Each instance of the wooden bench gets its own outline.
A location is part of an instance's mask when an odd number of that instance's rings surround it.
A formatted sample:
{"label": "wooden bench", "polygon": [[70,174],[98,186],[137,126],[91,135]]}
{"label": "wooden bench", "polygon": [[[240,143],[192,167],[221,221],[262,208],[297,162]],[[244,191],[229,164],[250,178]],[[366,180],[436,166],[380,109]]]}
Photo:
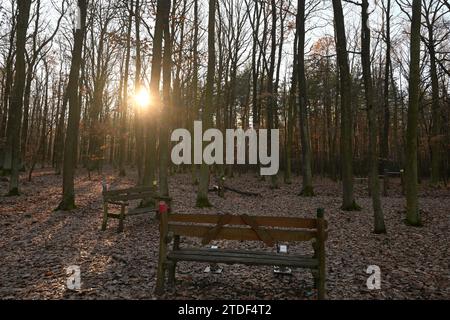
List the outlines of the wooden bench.
{"label": "wooden bench", "polygon": [[[326,276],[325,271],[325,241],[327,237],[327,222],[324,218],[324,209],[317,209],[317,219],[282,217],[235,215],[185,214],[168,214],[160,211],[160,242],[157,281],[155,292],[160,295],[164,292],[165,280],[165,274],[168,270],[168,282],[172,287],[175,282],[176,263],[180,261],[194,261],[198,262],[253,265],[261,265],[310,269],[314,278],[314,286],[317,290],[317,299],[324,299],[326,294],[325,283]],[[278,242],[291,242],[316,240],[313,243],[314,254],[310,256],[261,251],[195,248],[180,248],[180,237],[192,237],[202,239],[202,245],[205,246],[213,240],[262,241],[269,247],[273,247]],[[173,240],[173,247],[169,251],[168,244]]]}
{"label": "wooden bench", "polygon": [[[379,179],[384,181],[383,182],[382,189],[383,196],[388,196],[388,190],[391,182],[391,178],[400,178],[402,195],[406,194],[405,193],[404,174],[404,170],[396,171],[391,171],[385,170],[383,174],[379,175]],[[370,187],[369,178],[367,177],[355,177],[354,179],[355,183],[361,184],[366,182],[368,186],[369,196],[371,196],[371,191]]]}
{"label": "wooden bench", "polygon": [[383,195],[386,196],[388,195],[388,191],[390,183],[390,178],[394,178],[399,177],[401,182],[401,191],[403,196],[405,193],[404,174],[404,170],[401,169],[400,171],[391,171],[385,170],[384,172]]}
{"label": "wooden bench", "polygon": [[[148,187],[148,186],[114,190],[109,190],[104,182],[102,194],[103,198],[103,214],[102,231],[106,230],[108,218],[119,219],[118,232],[123,232],[124,220],[127,216],[131,216],[144,214],[155,215],[158,210],[157,207],[159,200],[166,201],[169,205],[169,211],[170,209],[171,198],[167,197],[158,196],[152,187]],[[141,200],[144,202],[154,202],[156,206],[145,206],[127,210],[130,204],[129,201],[133,200]],[[109,212],[109,205],[120,207],[120,211],[116,212]]]}

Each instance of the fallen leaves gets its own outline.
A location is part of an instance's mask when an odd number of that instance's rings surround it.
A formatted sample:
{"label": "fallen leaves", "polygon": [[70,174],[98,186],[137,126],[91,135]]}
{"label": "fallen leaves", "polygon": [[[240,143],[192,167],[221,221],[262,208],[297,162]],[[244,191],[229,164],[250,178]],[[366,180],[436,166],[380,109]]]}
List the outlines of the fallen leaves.
{"label": "fallen leaves", "polygon": [[[170,177],[170,192],[175,212],[192,213],[218,213],[314,217],[317,208],[323,207],[329,223],[329,237],[327,243],[327,279],[328,297],[332,299],[450,299],[449,285],[450,197],[448,190],[422,188],[420,201],[423,211],[424,228],[411,228],[402,223],[404,216],[404,202],[400,188],[393,183],[389,191],[389,197],[382,199],[388,235],[374,235],[372,231],[373,220],[371,202],[365,185],[355,185],[358,202],[363,208],[361,212],[349,213],[340,211],[340,185],[325,179],[315,179],[316,198],[304,198],[297,196],[300,183],[297,177],[292,185],[280,184],[280,189],[270,190],[267,182],[261,181],[252,174],[245,174],[228,179],[226,183],[238,189],[261,194],[261,197],[250,197],[227,191],[224,199],[210,192],[213,209],[194,209],[196,193],[189,174],[180,174]],[[145,215],[126,219],[124,232],[117,235],[117,221],[111,220],[105,232],[100,231],[102,213],[101,190],[101,178],[94,175],[90,181],[85,174],[79,174],[76,179],[77,209],[71,212],[53,212],[60,199],[61,179],[49,170],[37,170],[31,182],[23,185],[22,195],[15,197],[0,197],[0,299],[33,299],[38,298],[61,299],[154,299],[159,240],[158,224]],[[177,283],[175,289],[168,289],[162,298],[169,299],[315,299],[315,291],[312,287],[312,276],[308,270],[294,270],[292,276],[275,276],[271,267],[223,266],[222,274],[204,273],[205,264],[181,262],[177,268]],[[79,292],[66,289],[66,268],[71,265],[80,265],[82,288]],[[369,291],[366,286],[366,267],[374,264],[381,268],[381,290]],[[246,242],[214,241],[216,246],[232,248],[270,250],[260,243]],[[135,177],[117,178],[107,169],[107,181],[115,188],[133,186]],[[289,245],[289,252],[312,252],[310,242]],[[199,244],[195,239],[183,239],[183,246]],[[0,180],[0,194],[5,194],[7,183]]]}

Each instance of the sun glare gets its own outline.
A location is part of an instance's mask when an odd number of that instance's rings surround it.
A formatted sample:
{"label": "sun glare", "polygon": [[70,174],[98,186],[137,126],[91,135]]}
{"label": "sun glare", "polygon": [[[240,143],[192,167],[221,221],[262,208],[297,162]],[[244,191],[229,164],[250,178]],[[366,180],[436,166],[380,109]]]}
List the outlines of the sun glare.
{"label": "sun glare", "polygon": [[146,109],[150,106],[151,100],[151,98],[149,92],[145,89],[142,88],[135,94],[134,99],[137,106],[142,109]]}

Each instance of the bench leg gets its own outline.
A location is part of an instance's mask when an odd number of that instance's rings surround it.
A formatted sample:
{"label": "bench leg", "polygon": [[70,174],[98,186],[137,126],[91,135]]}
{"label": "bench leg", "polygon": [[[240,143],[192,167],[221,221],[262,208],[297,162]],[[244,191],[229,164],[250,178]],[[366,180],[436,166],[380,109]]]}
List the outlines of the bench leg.
{"label": "bench leg", "polygon": [[326,277],[325,264],[323,263],[321,264],[319,264],[319,268],[317,271],[317,296],[318,300],[324,300],[326,297]]}
{"label": "bench leg", "polygon": [[[311,269],[311,273],[313,277],[314,285],[314,289],[316,289],[317,291],[319,284],[319,271],[316,269]],[[314,253],[313,257],[316,258],[318,257],[318,246],[316,242],[317,241],[313,241],[312,244],[312,248],[313,246]]]}
{"label": "bench leg", "polygon": [[314,287],[314,289],[318,289],[319,285],[319,280],[318,271],[313,269],[312,271],[311,269],[311,273],[313,277]]}
{"label": "bench leg", "polygon": [[[168,265],[168,279],[169,285],[173,287],[175,284],[175,277],[176,267],[177,261],[170,261]],[[175,234],[173,244],[173,249],[174,251],[179,250],[180,242],[180,236]]]}
{"label": "bench leg", "polygon": [[119,220],[118,233],[123,232],[124,225],[125,211],[125,206],[123,205],[122,204],[121,209]]}
{"label": "bench leg", "polygon": [[108,206],[105,202],[104,207],[103,214],[102,231],[105,231],[107,226],[108,218]]}
{"label": "bench leg", "polygon": [[387,174],[385,174],[383,184],[383,196],[386,197],[388,196],[389,180],[389,178]]}
{"label": "bench leg", "polygon": [[403,172],[399,173],[401,174],[401,189],[402,195],[403,195],[407,194],[405,192],[405,185],[404,176]]}
{"label": "bench leg", "polygon": [[165,263],[159,263],[158,268],[157,274],[157,278],[155,292],[156,295],[160,295],[164,293],[165,274],[165,268],[166,270]]}
{"label": "bench leg", "polygon": [[176,266],[176,262],[174,261],[170,261],[172,262],[168,263],[168,282],[169,286],[173,287],[175,284],[175,278]]}
{"label": "bench leg", "polygon": [[318,300],[324,300],[325,298],[325,280],[323,276],[319,275],[318,282],[318,289],[317,287],[318,293]]}
{"label": "bench leg", "polygon": [[317,232],[318,234],[316,246],[317,250],[316,252],[318,260],[318,280],[317,297],[320,301],[326,298],[326,279],[325,244],[326,236],[324,222],[324,217],[323,219],[324,214],[323,209],[318,209],[317,214]]}

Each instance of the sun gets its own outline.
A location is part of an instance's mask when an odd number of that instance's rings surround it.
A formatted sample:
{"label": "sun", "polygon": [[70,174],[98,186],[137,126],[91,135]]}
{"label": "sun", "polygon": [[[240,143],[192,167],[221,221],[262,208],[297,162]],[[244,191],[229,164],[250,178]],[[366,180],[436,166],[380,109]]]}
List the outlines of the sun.
{"label": "sun", "polygon": [[138,90],[138,92],[134,95],[134,99],[137,106],[141,109],[147,109],[150,105],[151,101],[151,97],[149,93],[146,89],[142,88]]}

